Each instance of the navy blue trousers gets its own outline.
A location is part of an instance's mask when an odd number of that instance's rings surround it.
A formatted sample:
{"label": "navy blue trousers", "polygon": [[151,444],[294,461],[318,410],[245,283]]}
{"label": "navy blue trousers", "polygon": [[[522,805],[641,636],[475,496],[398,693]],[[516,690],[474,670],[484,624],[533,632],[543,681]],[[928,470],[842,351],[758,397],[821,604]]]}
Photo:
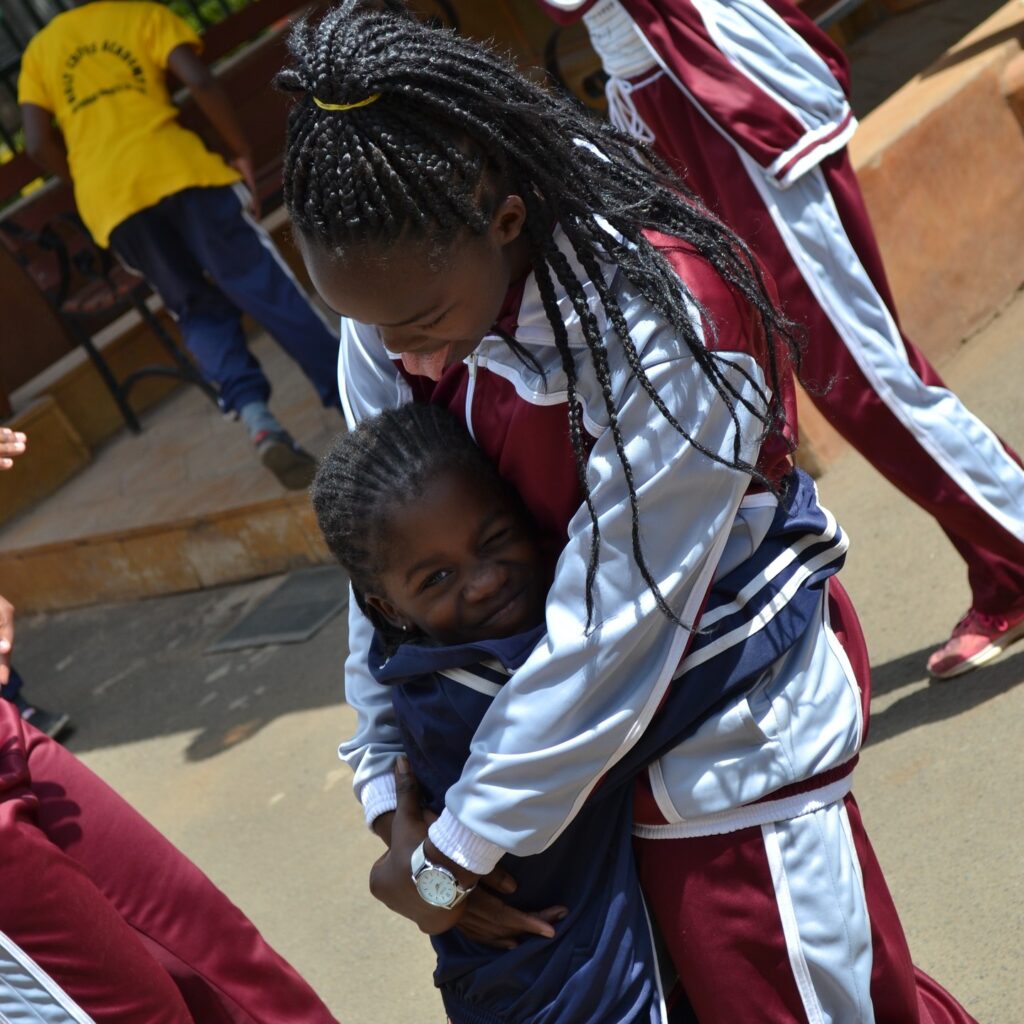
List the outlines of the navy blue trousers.
{"label": "navy blue trousers", "polygon": [[271,385],[247,345],[241,321],[243,310],[262,326],[302,368],[325,406],[340,406],[337,384],[338,339],[313,307],[265,231],[245,211],[242,186],[184,189],[127,218],[111,233],[111,246],[127,265],[143,274],[178,322],[183,338],[204,376],[219,388],[223,409],[236,412],[249,402],[269,399]]}

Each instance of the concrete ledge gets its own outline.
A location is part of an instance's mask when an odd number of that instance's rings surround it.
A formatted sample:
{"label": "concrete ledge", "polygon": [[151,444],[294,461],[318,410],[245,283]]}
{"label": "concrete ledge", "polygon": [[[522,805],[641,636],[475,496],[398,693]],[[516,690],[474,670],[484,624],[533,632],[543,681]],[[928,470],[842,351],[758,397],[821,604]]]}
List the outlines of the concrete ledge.
{"label": "concrete ledge", "polygon": [[210,514],[175,519],[161,524],[24,549],[0,551],[0,573],[6,597],[22,612],[47,611],[105,602],[124,601],[232,583],[331,561],[316,526],[307,496],[303,493]]}
{"label": "concrete ledge", "polygon": [[26,433],[30,439],[28,450],[0,478],[0,525],[19,513],[58,490],[60,486],[89,464],[91,457],[90,451],[54,399],[48,396],[36,400],[5,424]]}
{"label": "concrete ledge", "polygon": [[1024,133],[1003,91],[1003,73],[1021,49],[1017,36],[1024,36],[1024,7],[1015,0],[967,36],[943,58],[870,115],[850,146],[905,331],[930,359],[939,362],[992,316],[1024,280]]}
{"label": "concrete ledge", "polygon": [[[119,410],[95,367],[83,349],[75,348],[11,396],[15,411],[42,397],[50,397],[55,401],[86,446],[92,450],[125,427]],[[145,366],[157,364],[171,365],[170,358],[137,313],[131,311],[97,334],[95,340],[115,376],[120,379]],[[132,389],[130,401],[134,411],[141,413],[163,399],[181,385],[173,379],[145,378]],[[177,333],[174,323],[164,311],[160,310],[156,313],[174,337]]]}

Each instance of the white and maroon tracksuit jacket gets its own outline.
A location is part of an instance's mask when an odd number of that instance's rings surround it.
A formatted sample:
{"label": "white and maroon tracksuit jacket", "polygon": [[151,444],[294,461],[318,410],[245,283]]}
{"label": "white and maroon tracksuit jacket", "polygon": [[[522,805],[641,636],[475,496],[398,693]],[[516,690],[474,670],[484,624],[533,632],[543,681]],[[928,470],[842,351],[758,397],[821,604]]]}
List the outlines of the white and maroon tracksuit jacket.
{"label": "white and maroon tracksuit jacket", "polygon": [[[557,284],[559,308],[577,359],[583,421],[592,443],[586,471],[601,530],[601,557],[595,585],[595,628],[587,632],[584,597],[591,521],[581,503],[568,435],[565,376],[533,275],[509,295],[500,324],[536,361],[543,373],[516,357],[499,335],[488,336],[465,362],[448,368],[438,382],[404,375],[372,327],[343,321],[339,370],[343,405],[350,424],[412,399],[442,403],[458,413],[539,522],[563,547],[546,607],[547,637],[497,694],[477,731],[464,769],[430,833],[438,848],[473,871],[487,873],[507,851],[521,857],[544,850],[557,838],[610,767],[629,754],[674,685],[713,654],[727,671],[744,672],[745,657],[788,618],[779,614],[810,578],[843,557],[846,540],[811,492],[808,524],[768,558],[764,541],[780,508],[773,494],[752,492],[748,475],[716,463],[679,436],[636,383],[592,285],[586,285],[593,313],[605,330],[614,401],[639,496],[643,549],[651,572],[679,618],[700,628],[711,585],[735,573],[746,581],[731,598],[706,611],[721,637],[703,651],[659,610],[633,559],[629,502],[603,399],[573,306]],[[821,581],[805,628],[742,691],[713,708],[693,734],[654,763],[640,788],[637,809],[640,855],[645,893],[665,932],[717,937],[672,954],[701,1020],[741,1020],[721,993],[724,979],[743,1010],[781,1000],[780,1020],[804,1019],[837,1021],[868,1020],[848,1013],[884,997],[898,1006],[901,1022],[947,1018],[902,1013],[918,1001],[918,988],[895,913],[848,794],[851,770],[863,738],[868,664],[855,618],[835,580]],[[741,456],[778,478],[789,470],[785,445],[776,438],[761,446],[760,422],[738,402],[735,421],[687,350],[616,267],[606,272],[649,377],[672,413],[701,445],[731,460],[738,427]],[[367,659],[371,628],[352,602],[345,694],[359,716],[357,734],[341,746],[369,821],[395,806],[391,768],[401,744],[388,691],[369,674]],[[763,357],[752,315],[701,260],[679,252],[665,252],[718,329],[703,336],[730,365],[724,371],[743,398],[757,406],[752,380],[764,384]],[[726,877],[703,870],[700,860],[724,836],[731,849]],[[715,902],[723,896],[758,908],[746,918]],[[586,279],[564,238],[558,240],[581,280]],[[702,958],[728,937],[728,954]],[[703,1003],[723,1009],[721,1019],[700,1010]],[[682,917],[693,908],[702,908],[695,923]]]}
{"label": "white and maroon tracksuit jacket", "polygon": [[584,20],[610,79],[607,86],[612,121],[651,145],[706,203],[752,247],[777,283],[786,314],[809,329],[802,370],[811,398],[831,424],[893,484],[933,515],[966,562],[975,608],[1001,614],[1024,599],[1024,473],[1016,456],[946,388],[938,374],[901,333],[877,245],[845,147],[857,125],[847,100],[848,70],[840,49],[788,0],[538,0],[556,21]]}

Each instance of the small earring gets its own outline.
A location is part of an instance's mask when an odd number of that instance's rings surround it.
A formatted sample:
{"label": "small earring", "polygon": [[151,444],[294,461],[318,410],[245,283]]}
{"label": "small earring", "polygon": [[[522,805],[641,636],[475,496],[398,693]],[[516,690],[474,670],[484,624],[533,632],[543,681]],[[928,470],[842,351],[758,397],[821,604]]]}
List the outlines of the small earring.
{"label": "small earring", "polygon": [[400,627],[403,632],[407,632],[409,628],[409,626],[405,624],[404,624]]}

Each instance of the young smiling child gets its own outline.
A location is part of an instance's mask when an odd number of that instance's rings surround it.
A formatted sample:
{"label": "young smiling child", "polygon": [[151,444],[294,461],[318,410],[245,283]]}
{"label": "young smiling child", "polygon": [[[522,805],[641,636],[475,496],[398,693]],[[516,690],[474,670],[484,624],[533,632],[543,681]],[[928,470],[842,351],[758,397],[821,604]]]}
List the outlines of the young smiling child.
{"label": "young smiling child", "polygon": [[[351,433],[340,437],[322,463],[311,491],[319,525],[331,550],[351,576],[355,600],[375,625],[368,666],[377,682],[388,687],[412,778],[401,768],[397,787],[408,794],[400,813],[422,819],[417,796],[433,818],[443,812],[445,792],[459,779],[478,728],[503,684],[544,641],[544,605],[555,570],[543,536],[518,497],[455,416],[441,406],[412,403],[363,421]],[[694,637],[694,657],[707,659],[687,680],[695,685],[670,688],[659,714],[629,755],[606,772],[595,792],[551,847],[531,857],[507,856],[479,888],[464,890],[451,873],[425,860],[413,870],[422,898],[444,908],[470,900],[458,927],[432,936],[438,962],[435,978],[451,1020],[457,1024],[485,1024],[490,1021],[601,1022],[691,1020],[689,1003],[678,989],[665,999],[632,849],[633,783],[640,771],[691,732],[707,709],[747,683],[762,667],[756,654],[741,668],[715,657],[715,643],[729,627],[728,616],[717,615],[719,625]],[[802,478],[781,501],[785,509],[765,529],[764,555],[780,555],[789,545],[794,522],[806,529],[813,514],[813,488]],[[841,557],[819,570],[780,616],[777,628],[799,635],[825,581],[841,564]],[[743,567],[718,580],[707,599],[712,618],[751,580]],[[551,691],[541,696],[548,704],[567,699]]]}
{"label": "young smiling child", "polygon": [[[376,679],[390,688],[396,716],[424,806],[436,817],[443,809],[445,792],[461,773],[475,730],[504,681],[525,661],[543,635],[544,603],[553,572],[538,533],[519,499],[451,413],[437,406],[408,405],[362,423],[354,432],[340,437],[319,468],[312,492],[318,521],[331,550],[352,577],[354,595],[376,627],[369,663]],[[601,795],[544,854],[525,859],[510,858],[474,892],[460,927],[432,937],[438,960],[435,978],[450,1019],[457,1024],[482,1024],[488,1020],[570,1022],[663,1022],[666,1018],[652,939],[631,850],[631,787],[606,782]],[[449,876],[428,868],[418,876],[421,893],[440,902],[465,898]]]}

